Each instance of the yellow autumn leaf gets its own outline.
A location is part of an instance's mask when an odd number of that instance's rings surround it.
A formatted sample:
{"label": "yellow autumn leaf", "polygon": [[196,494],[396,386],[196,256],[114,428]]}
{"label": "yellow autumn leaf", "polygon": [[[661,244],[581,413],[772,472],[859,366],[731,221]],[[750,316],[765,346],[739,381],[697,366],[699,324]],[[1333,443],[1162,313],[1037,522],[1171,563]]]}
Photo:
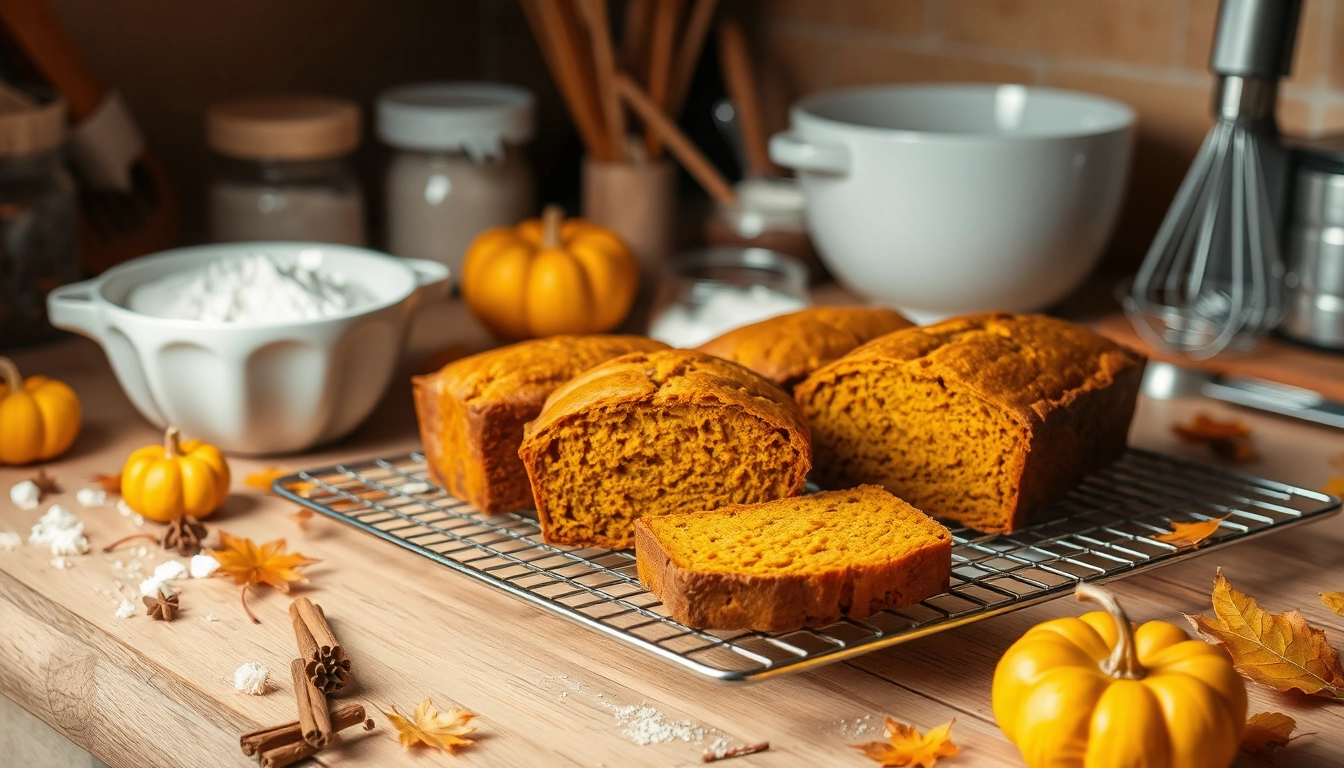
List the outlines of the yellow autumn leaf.
{"label": "yellow autumn leaf", "polygon": [[1324,487],[1321,492],[1338,497],[1344,497],[1344,477],[1338,476],[1332,476]]}
{"label": "yellow autumn leaf", "polygon": [[478,715],[457,707],[451,707],[446,711],[437,710],[430,698],[426,698],[416,709],[411,718],[404,717],[393,704],[390,712],[382,711],[397,731],[403,749],[408,750],[417,744],[423,744],[431,748],[451,753],[459,747],[470,745],[475,742],[465,736],[478,729],[469,723]]}
{"label": "yellow autumn leaf", "polygon": [[207,552],[221,564],[214,574],[219,577],[232,578],[236,584],[242,585],[242,599],[244,610],[253,623],[260,623],[246,605],[246,596],[248,588],[266,583],[282,592],[288,592],[290,582],[307,580],[297,569],[304,566],[321,562],[298,553],[287,553],[285,540],[278,539],[258,545],[249,539],[232,535],[220,529],[219,533],[221,548]]}
{"label": "yellow autumn leaf", "polygon": [[1328,608],[1339,615],[1344,616],[1344,592],[1333,592],[1329,593],[1320,593],[1321,602]]}
{"label": "yellow autumn leaf", "polygon": [[1217,531],[1222,521],[1226,520],[1228,516],[1197,522],[1171,522],[1173,531],[1151,537],[1157,541],[1179,545],[1186,545],[1197,546],[1206,539]]}
{"label": "yellow autumn leaf", "polygon": [[899,768],[907,766],[919,766],[923,768],[933,768],[940,758],[957,756],[960,748],[950,740],[950,732],[956,720],[952,720],[921,735],[917,728],[896,721],[888,717],[885,721],[887,742],[876,741],[854,746],[870,759],[878,762],[881,766]]}
{"label": "yellow autumn leaf", "polygon": [[1256,601],[1232,587],[1219,569],[1212,594],[1213,618],[1202,616],[1186,616],[1203,636],[1221,645],[1230,655],[1237,670],[1253,681],[1280,691],[1296,689],[1308,694],[1344,699],[1344,672],[1337,652],[1327,643],[1323,630],[1309,626],[1300,612],[1295,610],[1280,614],[1271,614],[1258,607]]}
{"label": "yellow autumn leaf", "polygon": [[1291,739],[1291,735],[1296,728],[1295,719],[1281,713],[1273,712],[1252,715],[1247,722],[1240,749],[1249,754],[1265,753],[1271,747],[1286,745]]}
{"label": "yellow autumn leaf", "polygon": [[244,478],[244,484],[252,488],[268,493],[272,492],[273,481],[292,473],[291,471],[277,466],[269,466],[257,471],[247,474]]}

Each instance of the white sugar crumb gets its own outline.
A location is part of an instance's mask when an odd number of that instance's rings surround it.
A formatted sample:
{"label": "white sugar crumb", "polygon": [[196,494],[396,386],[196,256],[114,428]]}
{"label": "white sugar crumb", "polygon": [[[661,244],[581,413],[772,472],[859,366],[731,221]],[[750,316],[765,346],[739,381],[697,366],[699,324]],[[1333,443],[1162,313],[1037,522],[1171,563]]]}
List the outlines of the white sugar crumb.
{"label": "white sugar crumb", "polygon": [[139,586],[140,594],[145,597],[164,598],[177,594],[177,590],[167,582],[158,578],[152,577],[142,581]]}
{"label": "white sugar crumb", "polygon": [[103,489],[97,488],[83,488],[76,492],[76,501],[82,506],[88,508],[96,508],[105,506],[107,501],[107,493]]}
{"label": "white sugar crumb", "polygon": [[836,724],[839,734],[846,737],[857,737],[878,729],[872,724],[872,715],[866,715],[856,718],[851,722],[842,719]]}
{"label": "white sugar crumb", "polygon": [[268,683],[269,671],[266,666],[258,662],[247,662],[238,667],[234,674],[234,685],[236,690],[251,695],[262,695],[268,690]]}
{"label": "white sugar crumb", "polygon": [[203,620],[207,622],[217,622],[218,618],[213,614],[207,614]]}
{"label": "white sugar crumb", "polygon": [[220,566],[219,561],[210,555],[196,555],[191,558],[189,568],[189,572],[192,578],[205,578],[211,576]]}
{"label": "white sugar crumb", "polygon": [[124,517],[130,517],[136,514],[134,511],[124,499],[118,499],[116,506],[117,511]]}
{"label": "white sugar crumb", "polygon": [[689,721],[669,721],[661,711],[645,704],[611,707],[615,718],[616,724],[623,727],[623,735],[634,743],[640,745],[645,745],[678,741],[701,743],[705,736],[705,729]]}
{"label": "white sugar crumb", "polygon": [[136,607],[134,603],[129,600],[123,599],[117,608],[115,614],[118,618],[125,619],[131,618],[136,613]]}
{"label": "white sugar crumb", "polygon": [[40,503],[40,490],[36,483],[30,480],[26,480],[13,485],[10,490],[10,498],[13,504],[19,508],[25,510],[36,509]]}
{"label": "white sugar crumb", "polygon": [[30,530],[29,544],[49,544],[53,555],[57,557],[65,557],[85,554],[88,550],[88,540],[83,534],[83,523],[66,508],[58,504],[54,504]]}
{"label": "white sugar crumb", "polygon": [[149,552],[148,548],[144,546],[139,546],[135,551],[136,556],[140,558],[144,558],[148,556]]}
{"label": "white sugar crumb", "polygon": [[153,575],[154,578],[164,581],[170,581],[187,578],[188,573],[187,566],[180,561],[176,560],[168,560],[156,566]]}
{"label": "white sugar crumb", "polygon": [[131,519],[133,524],[137,527],[142,527],[145,523],[145,518],[138,514],[134,514]]}
{"label": "white sugar crumb", "polygon": [[721,737],[715,739],[706,749],[705,755],[712,755],[714,759],[723,759],[730,748],[730,740]]}
{"label": "white sugar crumb", "polygon": [[0,532],[0,551],[12,551],[20,547],[23,542],[22,538],[18,533],[10,531]]}
{"label": "white sugar crumb", "polygon": [[50,560],[50,565],[57,570],[65,570],[70,568],[74,565],[72,561],[65,557],[57,557]]}
{"label": "white sugar crumb", "polygon": [[412,495],[428,493],[432,490],[432,486],[428,483],[424,482],[413,482],[402,485],[398,490],[405,494]]}

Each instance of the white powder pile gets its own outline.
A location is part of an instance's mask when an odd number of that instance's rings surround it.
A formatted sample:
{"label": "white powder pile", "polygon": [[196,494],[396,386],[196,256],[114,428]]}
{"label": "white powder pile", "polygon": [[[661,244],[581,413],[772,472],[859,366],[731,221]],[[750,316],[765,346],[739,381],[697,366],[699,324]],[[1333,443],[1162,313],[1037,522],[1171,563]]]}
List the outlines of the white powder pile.
{"label": "white powder pile", "polygon": [[36,509],[40,503],[40,490],[36,483],[30,480],[23,480],[10,488],[10,499],[15,506],[24,510]]}
{"label": "white powder pile", "polygon": [[701,743],[705,737],[705,729],[689,721],[669,721],[661,711],[645,704],[639,705],[611,706],[617,725],[624,727],[623,735],[636,744],[645,745],[677,741]]}
{"label": "white powder pile", "polygon": [[212,261],[197,269],[171,274],[138,287],[131,293],[129,305],[134,312],[163,318],[244,324],[287,322],[317,319],[344,313],[369,300],[363,290],[349,283],[343,273],[322,269],[322,253],[316,249],[301,250],[294,265],[286,265],[273,256],[260,253]]}
{"label": "white powder pile", "polygon": [[189,566],[189,571],[192,578],[205,578],[211,576],[220,566],[219,561],[210,555],[197,554],[191,558]]}
{"label": "white powder pile", "polygon": [[50,508],[30,530],[29,544],[50,544],[52,554],[58,558],[84,554],[88,551],[88,540],[83,534],[84,527],[82,522],[66,508],[58,504],[53,504]]}
{"label": "white powder pile", "polygon": [[84,488],[76,492],[76,500],[82,506],[88,508],[95,508],[104,506],[107,501],[107,493],[103,489],[97,488]]}
{"label": "white powder pile", "polygon": [[259,662],[246,662],[238,667],[234,674],[233,682],[236,690],[249,695],[263,695],[269,689],[269,671],[267,667]]}
{"label": "white powder pile", "polygon": [[693,305],[680,303],[669,305],[653,319],[648,334],[653,338],[675,347],[688,348],[698,346],[732,329],[805,308],[806,302],[759,284],[746,287],[729,284],[707,284],[697,287]]}
{"label": "white powder pile", "polygon": [[0,551],[12,551],[19,548],[22,544],[22,538],[18,533],[10,531],[0,531]]}

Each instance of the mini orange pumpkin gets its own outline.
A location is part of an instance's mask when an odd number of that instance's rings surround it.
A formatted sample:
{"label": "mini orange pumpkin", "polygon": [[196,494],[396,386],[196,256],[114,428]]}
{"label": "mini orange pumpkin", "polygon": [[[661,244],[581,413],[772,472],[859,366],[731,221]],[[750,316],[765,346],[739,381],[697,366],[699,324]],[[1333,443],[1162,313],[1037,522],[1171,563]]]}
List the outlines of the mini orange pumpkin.
{"label": "mini orange pumpkin", "polygon": [[56,458],[72,445],[80,431],[82,414],[80,401],[72,388],[62,382],[42,376],[22,377],[16,365],[9,358],[0,357],[0,464],[19,465]]}
{"label": "mini orange pumpkin", "polygon": [[494,333],[509,341],[563,334],[599,333],[615,329],[629,313],[639,285],[638,267],[627,245],[611,231],[576,217],[565,220],[560,206],[547,206],[541,219],[530,219],[512,228],[494,228],[479,235],[466,252],[461,279],[462,294],[472,313]]}
{"label": "mini orange pumpkin", "polygon": [[220,507],[229,494],[231,477],[227,462],[217,447],[195,440],[181,441],[178,427],[171,426],[166,430],[163,444],[142,447],[131,454],[123,468],[121,488],[123,499],[137,513],[156,522],[167,523],[184,516],[203,519]]}

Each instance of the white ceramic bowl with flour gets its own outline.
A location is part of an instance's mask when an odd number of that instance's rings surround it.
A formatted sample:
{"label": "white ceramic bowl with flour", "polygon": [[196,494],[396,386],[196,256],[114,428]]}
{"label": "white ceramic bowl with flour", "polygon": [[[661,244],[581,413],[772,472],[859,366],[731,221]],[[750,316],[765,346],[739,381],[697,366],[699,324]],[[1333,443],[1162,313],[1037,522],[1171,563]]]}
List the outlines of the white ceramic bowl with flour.
{"label": "white ceramic bowl with flour", "polygon": [[425,302],[447,296],[449,269],[435,262],[395,258],[363,248],[317,243],[265,242],[220,244],[170,250],[119,265],[95,279],[62,287],[49,294],[48,309],[52,324],[91,337],[104,347],[120,384],[136,408],[155,426],[178,425],[186,436],[209,441],[227,452],[254,455],[294,452],[344,436],[360,424],[380,401],[394,372],[412,313]]}

